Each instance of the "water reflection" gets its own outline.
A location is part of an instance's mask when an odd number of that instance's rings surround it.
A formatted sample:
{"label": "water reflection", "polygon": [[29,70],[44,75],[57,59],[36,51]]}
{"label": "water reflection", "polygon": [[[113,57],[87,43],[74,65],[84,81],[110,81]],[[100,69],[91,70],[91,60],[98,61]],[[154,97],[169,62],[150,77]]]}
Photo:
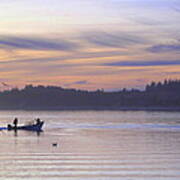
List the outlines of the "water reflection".
{"label": "water reflection", "polygon": [[[39,136],[44,132],[42,131],[31,131],[31,133],[36,134],[38,136]],[[17,137],[18,135],[18,131],[23,131],[21,130],[13,129],[15,130],[11,130],[14,132],[14,136]]]}

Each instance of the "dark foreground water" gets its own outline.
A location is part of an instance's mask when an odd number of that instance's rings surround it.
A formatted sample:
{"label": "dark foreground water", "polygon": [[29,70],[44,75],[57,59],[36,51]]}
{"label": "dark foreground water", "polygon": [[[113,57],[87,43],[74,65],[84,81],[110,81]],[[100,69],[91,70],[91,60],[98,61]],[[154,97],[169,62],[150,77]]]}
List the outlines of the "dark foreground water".
{"label": "dark foreground water", "polygon": [[[39,116],[45,123],[44,132],[40,134],[25,131],[11,132],[5,131],[0,131],[0,179],[26,179],[75,180],[86,180],[90,179],[97,180],[180,180],[180,113],[174,112],[146,112],[140,111],[136,112],[128,111],[124,112],[112,111],[64,111],[60,112],[52,111],[0,111],[0,128],[13,120],[14,117],[18,117],[22,124]],[[57,146],[53,146],[52,143],[57,143]]]}

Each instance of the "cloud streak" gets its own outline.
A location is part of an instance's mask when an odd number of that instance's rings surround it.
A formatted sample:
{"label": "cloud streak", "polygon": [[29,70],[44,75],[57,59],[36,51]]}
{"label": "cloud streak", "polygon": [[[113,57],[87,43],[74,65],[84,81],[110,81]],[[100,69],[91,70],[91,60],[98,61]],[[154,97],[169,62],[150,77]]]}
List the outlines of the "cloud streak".
{"label": "cloud streak", "polygon": [[101,65],[108,66],[123,66],[121,67],[126,66],[131,66],[135,67],[142,66],[167,66],[180,65],[180,60],[173,60],[169,61],[171,60],[165,61],[166,60],[161,61],[157,60],[159,61],[151,61],[145,60],[147,61],[121,61],[119,62],[105,63]]}
{"label": "cloud streak", "polygon": [[0,49],[4,49],[8,50],[15,49],[20,49],[37,50],[55,50],[70,51],[74,50],[77,48],[77,44],[74,43],[63,39],[56,39],[58,40],[44,38],[30,37],[22,37],[4,36],[6,37],[1,36],[0,39]]}
{"label": "cloud streak", "polygon": [[78,85],[85,85],[90,84],[90,82],[86,80],[83,80],[79,81],[75,81],[71,83],[67,83],[63,85],[66,86],[69,87],[67,86]]}
{"label": "cloud streak", "polygon": [[137,35],[133,35],[129,33],[121,32],[113,32],[93,31],[95,32],[90,32],[82,33],[82,35],[80,35],[80,38],[85,41],[93,45],[99,46],[102,47],[120,48],[122,48],[126,47],[130,45],[142,44],[147,43],[147,39],[143,38],[141,35],[141,37]]}
{"label": "cloud streak", "polygon": [[180,51],[180,44],[161,44],[159,45],[155,45],[149,48],[147,48],[147,52],[148,51],[152,53],[162,53],[167,52],[168,53],[169,52]]}
{"label": "cloud streak", "polygon": [[76,84],[81,85],[88,84],[88,81],[84,80],[82,81],[77,81],[72,84]]}

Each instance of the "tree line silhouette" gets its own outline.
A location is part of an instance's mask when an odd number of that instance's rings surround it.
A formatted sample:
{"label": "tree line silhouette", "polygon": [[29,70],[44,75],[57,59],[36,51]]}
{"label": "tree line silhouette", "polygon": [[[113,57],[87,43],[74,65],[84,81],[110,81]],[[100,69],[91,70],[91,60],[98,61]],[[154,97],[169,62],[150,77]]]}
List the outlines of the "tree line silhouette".
{"label": "tree line silhouette", "polygon": [[104,92],[104,90],[90,91],[71,89],[65,89],[61,87],[51,86],[46,86],[38,85],[40,86],[26,85],[24,89],[19,89],[15,88],[10,90],[7,90],[0,92],[0,109],[20,109],[39,110],[43,109],[51,110],[82,109],[118,109],[157,108],[180,108],[180,80],[164,80],[164,82],[153,82],[150,84],[146,85],[146,89],[142,91],[135,89],[127,90],[125,88],[119,91],[115,92]]}

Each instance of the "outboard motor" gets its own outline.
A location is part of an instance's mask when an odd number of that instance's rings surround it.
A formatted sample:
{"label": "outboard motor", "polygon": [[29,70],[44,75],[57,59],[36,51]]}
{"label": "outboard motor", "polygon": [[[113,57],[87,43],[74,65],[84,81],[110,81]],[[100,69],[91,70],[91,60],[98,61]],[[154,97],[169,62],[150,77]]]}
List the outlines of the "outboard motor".
{"label": "outboard motor", "polygon": [[7,128],[8,130],[12,130],[12,125],[10,124],[8,124]]}

